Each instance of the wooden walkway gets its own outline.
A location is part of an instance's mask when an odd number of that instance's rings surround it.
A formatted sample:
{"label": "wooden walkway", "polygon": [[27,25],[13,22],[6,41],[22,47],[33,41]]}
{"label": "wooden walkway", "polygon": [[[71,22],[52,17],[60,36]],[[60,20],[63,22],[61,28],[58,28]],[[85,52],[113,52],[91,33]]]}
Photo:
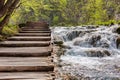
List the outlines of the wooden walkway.
{"label": "wooden walkway", "polygon": [[41,26],[37,25],[33,25],[33,24],[30,26],[23,27],[19,34],[18,34],[15,36],[8,38],[8,40],[6,41],[0,42],[0,80],[54,80],[54,72],[53,74],[54,69],[54,65],[52,61],[53,61],[51,57],[52,52],[51,37],[51,32],[48,26],[44,26],[44,25]]}

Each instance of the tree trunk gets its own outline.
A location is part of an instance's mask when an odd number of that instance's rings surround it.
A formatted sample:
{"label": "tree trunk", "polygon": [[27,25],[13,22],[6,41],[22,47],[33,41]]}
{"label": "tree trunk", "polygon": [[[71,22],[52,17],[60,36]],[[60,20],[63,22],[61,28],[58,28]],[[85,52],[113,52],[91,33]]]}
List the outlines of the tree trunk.
{"label": "tree trunk", "polygon": [[16,1],[14,0],[7,0],[7,2],[1,7],[0,12],[0,17],[1,19],[4,15],[5,17],[6,12],[7,12],[9,7],[12,5],[13,1]]}
{"label": "tree trunk", "polygon": [[0,11],[1,9],[4,5],[5,0],[0,0]]}
{"label": "tree trunk", "polygon": [[4,18],[0,23],[0,33],[1,33],[4,26],[5,25],[7,25],[5,24],[9,22],[9,19],[11,15],[16,7],[20,0],[14,0],[14,1],[10,7],[9,7],[7,12]]}

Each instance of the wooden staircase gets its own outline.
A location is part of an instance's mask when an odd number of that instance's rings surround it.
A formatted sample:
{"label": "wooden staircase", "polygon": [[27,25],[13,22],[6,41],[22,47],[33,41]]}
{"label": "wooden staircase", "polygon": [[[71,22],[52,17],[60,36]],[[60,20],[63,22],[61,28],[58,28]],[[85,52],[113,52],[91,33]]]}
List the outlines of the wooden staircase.
{"label": "wooden staircase", "polygon": [[[31,22],[32,24],[32,26],[28,26],[21,28],[21,29],[20,33],[15,36],[8,38],[8,40],[6,41],[0,42],[0,80],[54,80],[54,67],[53,60],[51,56],[52,51],[51,38],[51,32],[49,28],[46,24],[47,23],[43,23],[41,27],[41,22],[39,25],[39,22],[35,23],[36,22]],[[33,25],[36,24],[38,25]]]}

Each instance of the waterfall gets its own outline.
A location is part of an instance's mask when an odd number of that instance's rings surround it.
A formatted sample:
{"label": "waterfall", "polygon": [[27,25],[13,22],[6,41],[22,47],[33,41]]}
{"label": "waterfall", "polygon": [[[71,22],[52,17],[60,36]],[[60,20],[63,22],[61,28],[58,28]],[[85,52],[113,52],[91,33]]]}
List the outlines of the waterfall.
{"label": "waterfall", "polygon": [[[66,50],[65,54],[61,56],[61,60],[62,60],[61,64],[63,64],[62,68],[64,73],[68,73],[74,76],[78,76],[78,80],[81,80],[81,78],[82,77],[86,79],[82,79],[83,80],[120,80],[120,42],[120,35],[115,32],[118,27],[120,26],[116,25],[113,25],[115,26],[108,27],[104,26],[96,27],[88,27],[90,26],[83,27],[79,26],[75,27],[57,27],[53,29],[53,33],[51,34],[55,35],[52,37],[57,40],[61,40],[65,43],[63,44],[71,47],[71,48]],[[55,38],[55,36],[59,37],[60,38]],[[89,78],[90,79],[87,79],[85,78]],[[69,64],[71,65],[68,65]]]}

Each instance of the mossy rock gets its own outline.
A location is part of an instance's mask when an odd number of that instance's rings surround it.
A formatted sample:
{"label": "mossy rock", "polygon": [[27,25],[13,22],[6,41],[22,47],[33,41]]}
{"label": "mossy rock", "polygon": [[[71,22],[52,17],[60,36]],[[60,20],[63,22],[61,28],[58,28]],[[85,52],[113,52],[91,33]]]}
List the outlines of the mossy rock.
{"label": "mossy rock", "polygon": [[62,54],[63,56],[66,50],[61,48],[60,48],[57,53],[57,55],[59,58]]}
{"label": "mossy rock", "polygon": [[62,45],[63,43],[63,41],[54,41],[54,44],[58,45]]}
{"label": "mossy rock", "polygon": [[71,49],[71,47],[66,45],[62,45],[59,47],[66,49]]}

